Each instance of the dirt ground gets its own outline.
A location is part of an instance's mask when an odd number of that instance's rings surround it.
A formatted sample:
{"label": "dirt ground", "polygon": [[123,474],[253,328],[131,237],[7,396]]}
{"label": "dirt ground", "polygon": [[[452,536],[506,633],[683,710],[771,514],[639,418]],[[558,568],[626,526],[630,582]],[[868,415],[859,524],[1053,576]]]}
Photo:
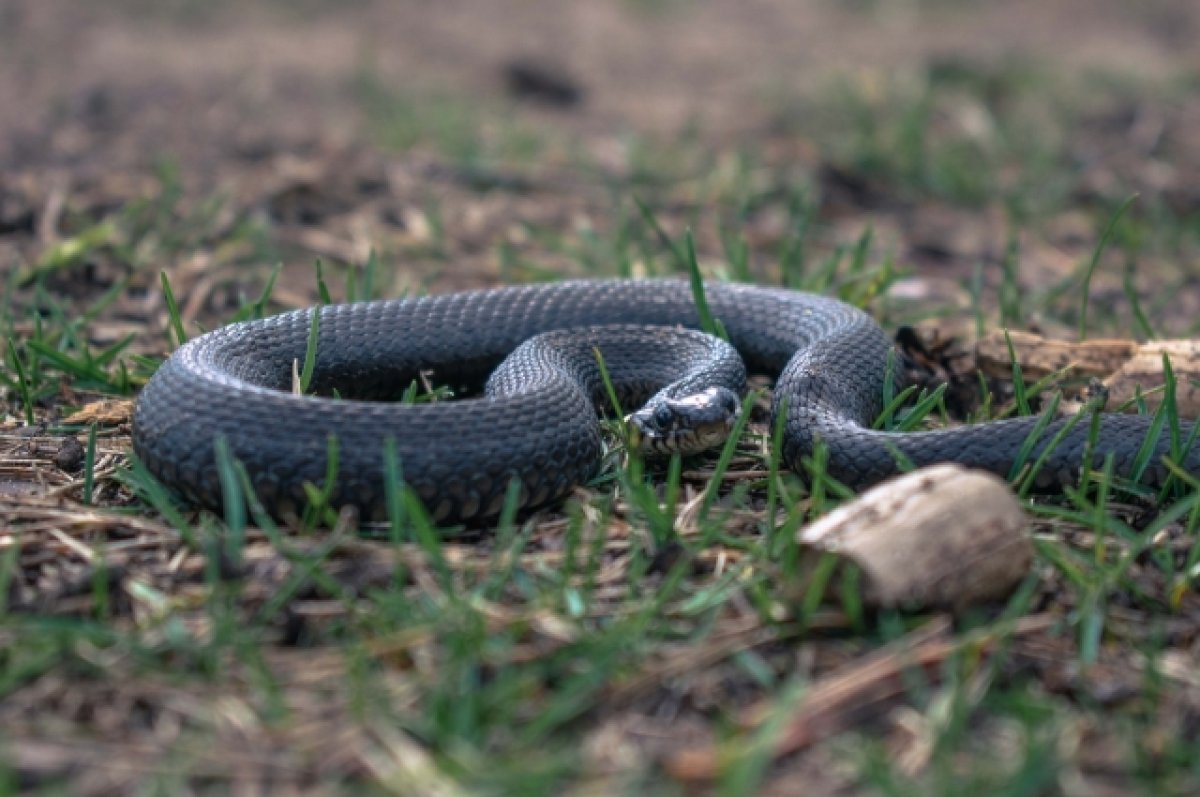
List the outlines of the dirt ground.
{"label": "dirt ground", "polygon": [[[88,333],[97,348],[133,335],[132,352],[160,356],[168,351],[168,316],[159,274],[168,276],[189,332],[218,325],[262,291],[278,263],[270,309],[309,306],[319,297],[313,262],[323,261],[335,299],[375,252],[380,264],[373,292],[387,296],[565,275],[644,273],[651,258],[634,232],[635,196],[648,200],[671,235],[694,229],[703,268],[728,276],[728,229],[745,236],[750,274],[778,280],[777,258],[795,223],[793,184],[819,199],[807,240],[815,263],[870,234],[870,258],[892,260],[906,273],[873,308],[890,324],[939,318],[957,333],[978,316],[1058,332],[1074,331],[1082,271],[1106,222],[1125,197],[1139,196],[1089,284],[1096,328],[1118,336],[1143,336],[1125,286],[1134,286],[1156,331],[1183,335],[1200,328],[1200,8],[1191,0],[1018,0],[996,3],[901,0],[623,0],[441,0],[316,2],[152,0],[0,0],[0,270],[15,308],[42,307],[38,285],[74,314],[106,296]],[[16,788],[64,779],[79,793],[125,793],[160,752],[142,737],[123,745],[126,724],[165,707],[187,717],[195,697],[159,682],[131,696],[109,681],[79,697],[59,672],[27,687],[4,686],[0,718],[51,717],[20,738]],[[392,791],[357,736],[326,740],[320,719],[343,710],[346,696],[321,693],[299,713],[311,721],[286,738],[244,739],[232,710],[219,755],[187,750],[180,759],[197,791],[225,785],[221,754],[257,778],[241,783],[303,789],[331,772]],[[617,714],[590,735],[587,754],[614,771],[637,758],[636,741],[673,728]],[[1098,732],[1094,749],[1075,739],[1079,781],[1057,793],[1127,793],[1127,770],[1107,756],[1113,739]],[[791,793],[799,777],[817,793],[860,793],[829,750],[818,750],[768,781],[777,794]],[[315,694],[341,673],[331,654],[272,650],[265,655]],[[958,161],[912,163],[914,134],[970,145]],[[929,98],[916,133],[889,113],[895,96]],[[370,742],[411,763],[422,756],[376,728]],[[1170,727],[1195,730],[1200,704],[1191,690]],[[1007,127],[1005,115],[1041,122],[1061,107],[1069,118],[1026,130]],[[17,396],[8,396],[6,430],[17,427]],[[705,734],[705,728],[680,721],[680,739]],[[45,418],[58,415],[61,396],[38,407]],[[327,742],[331,753],[315,770],[305,767]],[[130,770],[105,774],[105,759],[128,762]],[[1056,659],[1055,640],[1029,658]],[[1031,167],[1023,155],[1043,147],[1046,157]],[[118,457],[124,438],[116,436],[104,451]],[[1181,617],[1170,633],[1192,638]],[[1011,279],[1019,298],[1004,310]],[[1100,693],[1108,672],[1088,684]]]}
{"label": "dirt ground", "polygon": [[[929,280],[935,295],[953,291],[981,261],[992,283],[1009,228],[993,202],[966,213],[944,202],[913,203],[901,190],[838,162],[824,144],[840,135],[819,99],[842,86],[870,97],[925,78],[933,70],[989,73],[1037,63],[1042,79],[1108,73],[1135,88],[1084,97],[1085,117],[1060,154],[1070,163],[1072,191],[1086,198],[1137,192],[1195,216],[1200,147],[1189,133],[1200,118],[1193,94],[1138,98],[1142,86],[1184,82],[1196,69],[1197,14],[1188,2],[1160,2],[1135,10],[1120,1],[1004,4],[773,2],[683,4],[664,0],[566,4],[527,2],[347,3],[334,11],[315,3],[43,3],[8,0],[0,8],[0,175],[0,263],[30,263],[72,229],[118,205],[162,192],[161,171],[168,170],[186,208],[217,195],[227,200],[216,226],[248,218],[264,222],[267,249],[238,258],[239,274],[209,270],[210,283],[262,284],[256,258],[275,257],[289,267],[277,299],[300,304],[312,295],[310,255],[360,263],[373,248],[389,257],[395,291],[416,283],[439,288],[499,281],[498,245],[508,242],[552,273],[580,267],[522,239],[518,226],[607,231],[617,226],[610,184],[660,168],[677,212],[662,211],[672,231],[694,221],[704,257],[718,256],[710,210],[702,206],[701,177],[742,157],[752,158],[754,181],[811,176],[825,193],[825,243],[850,240],[870,224],[881,247]],[[1076,205],[1043,218],[1021,264],[1023,280],[1037,287],[1070,272],[1096,233]],[[514,97],[507,70],[518,59],[571,83],[582,99],[564,108],[535,91]],[[748,219],[748,233],[765,244],[781,235],[769,209]],[[438,206],[436,259],[422,257],[430,204]],[[482,191],[462,174],[464,164],[484,172],[502,190]],[[1192,319],[1200,302],[1185,294],[1171,312]],[[185,249],[153,253],[163,262],[197,255]],[[190,295],[192,313],[204,316],[201,296]],[[526,190],[504,192],[506,175]],[[988,125],[967,117],[947,124]],[[134,282],[156,279],[149,267]]]}

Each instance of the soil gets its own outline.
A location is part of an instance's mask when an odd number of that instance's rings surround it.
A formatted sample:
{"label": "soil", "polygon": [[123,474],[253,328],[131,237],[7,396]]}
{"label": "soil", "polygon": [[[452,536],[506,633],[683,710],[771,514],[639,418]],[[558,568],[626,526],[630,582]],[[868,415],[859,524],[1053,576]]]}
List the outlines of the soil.
{"label": "soil", "polygon": [[[507,242],[546,272],[579,271],[578,261],[522,240],[520,228],[610,232],[629,209],[628,195],[615,202],[609,185],[638,176],[638,141],[658,142],[650,158],[678,180],[662,213],[673,233],[694,222],[704,258],[720,257],[714,222],[687,182],[743,153],[751,153],[760,172],[816,176],[824,193],[825,242],[832,246],[873,227],[878,246],[927,281],[924,291],[962,303],[961,285],[981,259],[995,264],[1003,255],[1010,224],[995,207],[964,211],[941,202],[906,202],[891,188],[833,161],[806,132],[807,114],[821,115],[816,101],[841,81],[884,90],[887,80],[956,69],[983,73],[1032,62],[1051,75],[1116,74],[1132,85],[1157,85],[1196,74],[1200,15],[1187,0],[1134,9],[1118,0],[984,4],[785,1],[553,3],[462,0],[392,4],[359,0],[330,9],[318,3],[68,2],[5,0],[0,15],[0,264],[29,264],[74,228],[139,199],[162,196],[164,172],[178,189],[181,212],[219,196],[223,224],[260,220],[269,245],[255,254],[285,263],[276,298],[281,305],[308,303],[315,295],[311,257],[361,263],[372,249],[389,256],[387,293],[418,285],[441,289],[501,281],[496,247]],[[1104,96],[1070,156],[1090,165],[1080,183],[1097,182],[1115,197],[1132,191],[1171,196],[1186,216],[1197,213],[1200,146],[1186,134],[1170,159],[1131,157],[1131,139],[1196,128],[1197,102],[1142,103]],[[371,93],[385,93],[384,103],[452,102],[447,114],[481,112],[461,123],[487,144],[510,126],[551,142],[512,168],[486,150],[481,158],[447,158],[437,132],[396,149]],[[1094,243],[1097,231],[1073,209],[1050,218],[1022,261],[1022,280],[1035,287],[1062,277]],[[159,267],[183,281],[194,320],[217,324],[228,311],[220,297],[191,296],[196,272],[210,275],[202,290],[255,294],[270,266],[234,256],[238,273],[218,276],[197,263],[155,262],[133,276],[134,288],[154,288]],[[514,64],[567,84],[577,97],[566,105],[513,83]],[[127,267],[96,263],[68,275],[73,293],[98,291]],[[768,217],[744,225],[751,242],[779,237]],[[185,247],[161,253],[165,260],[211,256]],[[673,149],[699,153],[676,170],[669,167]],[[1193,318],[1197,302],[1186,298],[1171,312]],[[583,152],[595,171],[580,175],[573,152]],[[432,222],[444,240],[422,253]]]}

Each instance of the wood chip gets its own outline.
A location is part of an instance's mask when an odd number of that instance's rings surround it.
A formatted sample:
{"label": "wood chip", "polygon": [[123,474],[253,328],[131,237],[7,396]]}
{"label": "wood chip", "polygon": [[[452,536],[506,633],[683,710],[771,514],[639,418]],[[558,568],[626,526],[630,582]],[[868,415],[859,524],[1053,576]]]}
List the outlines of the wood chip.
{"label": "wood chip", "polygon": [[1000,379],[1012,378],[1012,362],[1007,341],[1011,341],[1016,360],[1021,366],[1023,377],[1028,380],[1036,380],[1068,368],[1068,376],[1075,378],[1102,377],[1110,375],[1135,354],[1139,344],[1129,340],[1099,339],[1081,342],[1054,340],[1032,333],[1011,330],[1006,333],[1002,330],[991,333],[976,343],[976,358],[978,367],[987,376]]}
{"label": "wood chip", "polygon": [[64,423],[84,425],[90,424],[107,425],[116,425],[130,422],[133,413],[134,401],[130,399],[106,399],[87,404],[71,415],[64,419]]}
{"label": "wood chip", "polygon": [[865,602],[870,606],[917,608],[933,606],[959,608],[1004,597],[1028,573],[1033,553],[1026,514],[1006,483],[994,475],[952,464],[938,464],[887,481],[797,532],[799,543],[819,551],[837,553],[862,568],[866,581]]}
{"label": "wood chip", "polygon": [[1140,393],[1144,396],[1147,407],[1152,411],[1161,404],[1163,392],[1152,390],[1165,384],[1163,360],[1165,354],[1169,360],[1176,382],[1176,402],[1180,415],[1186,417],[1200,417],[1200,388],[1195,384],[1200,378],[1200,340],[1161,340],[1144,344],[1104,382],[1109,391],[1107,407],[1112,410],[1130,402]]}
{"label": "wood chip", "polygon": [[[1200,416],[1200,389],[1193,384],[1200,379],[1200,340],[1182,339],[1155,341],[1142,344],[1127,340],[1097,340],[1074,342],[1048,339],[1031,333],[1009,332],[1016,358],[1026,379],[1035,380],[1063,370],[1068,378],[1101,378],[1108,389],[1108,409],[1115,410],[1130,404],[1138,394],[1144,396],[1147,407],[1153,411],[1161,402],[1162,387],[1165,383],[1163,356],[1168,356],[1177,382],[1176,399],[1180,414],[1189,417]],[[982,339],[976,345],[977,366],[989,377],[1004,379],[1012,377],[1011,360],[1003,332],[996,332]],[[1072,411],[1071,407],[1064,404],[1064,411]]]}

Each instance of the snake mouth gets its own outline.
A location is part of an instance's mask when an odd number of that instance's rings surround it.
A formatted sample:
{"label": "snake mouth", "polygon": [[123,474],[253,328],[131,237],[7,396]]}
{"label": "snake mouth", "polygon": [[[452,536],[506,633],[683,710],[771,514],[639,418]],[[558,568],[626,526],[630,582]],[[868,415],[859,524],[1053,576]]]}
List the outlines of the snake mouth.
{"label": "snake mouth", "polygon": [[634,431],[634,446],[644,455],[655,456],[686,455],[698,453],[722,445],[728,437],[740,414],[741,405],[735,392],[723,387],[712,387],[680,398],[655,398],[642,408],[626,417],[626,421]]}

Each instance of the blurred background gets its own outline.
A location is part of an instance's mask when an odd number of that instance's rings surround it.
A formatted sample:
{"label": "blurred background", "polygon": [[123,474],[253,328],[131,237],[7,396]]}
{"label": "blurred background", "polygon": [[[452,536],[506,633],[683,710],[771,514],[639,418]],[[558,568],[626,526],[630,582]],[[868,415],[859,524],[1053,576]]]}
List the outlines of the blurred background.
{"label": "blurred background", "polygon": [[1200,204],[1200,7],[1188,0],[1012,2],[773,0],[619,0],[579,3],[503,0],[380,2],[129,0],[98,3],[0,1],[0,262],[27,285],[40,278],[64,293],[86,295],[129,279],[126,313],[164,323],[164,308],[147,290],[165,268],[185,299],[187,320],[214,323],[284,265],[272,297],[281,306],[308,304],[316,294],[312,260],[359,269],[375,251],[374,293],[389,294],[573,274],[655,271],[655,242],[636,203],[641,200],[673,237],[693,228],[706,271],[786,282],[847,246],[864,245],[867,258],[894,262],[904,276],[893,292],[928,307],[964,309],[1015,273],[1039,312],[1078,285],[1079,267],[1117,206],[1135,192],[1140,195],[1118,231],[1118,249],[1090,287],[1122,321],[1130,269],[1148,271],[1135,287],[1175,327],[1187,327],[1200,311],[1192,286]]}

